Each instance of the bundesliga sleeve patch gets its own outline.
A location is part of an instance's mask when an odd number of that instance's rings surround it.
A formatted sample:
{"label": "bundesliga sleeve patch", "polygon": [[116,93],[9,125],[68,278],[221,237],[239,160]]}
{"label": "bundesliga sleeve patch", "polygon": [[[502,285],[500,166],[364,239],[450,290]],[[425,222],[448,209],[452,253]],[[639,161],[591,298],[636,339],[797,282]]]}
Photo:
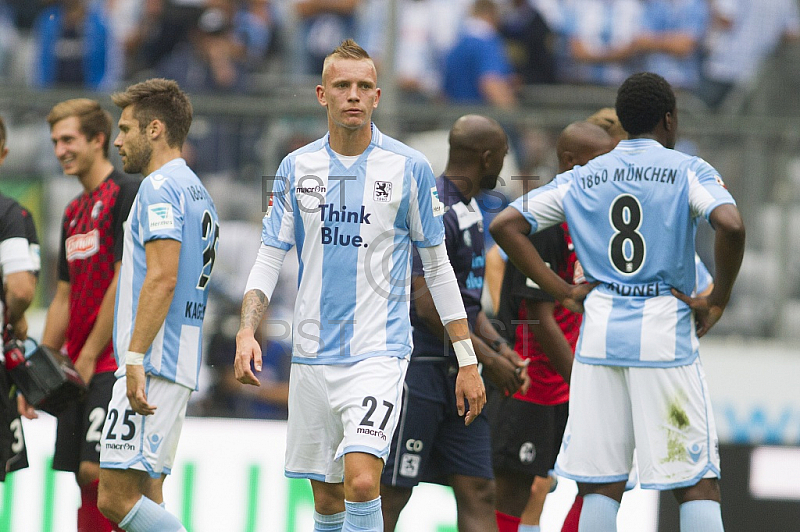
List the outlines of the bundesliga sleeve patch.
{"label": "bundesliga sleeve patch", "polygon": [[435,186],[431,188],[431,202],[432,212],[433,216],[437,217],[443,215],[445,210],[444,205],[439,199],[438,192],[437,188]]}
{"label": "bundesliga sleeve patch", "polygon": [[172,205],[168,203],[158,203],[148,206],[148,220],[150,232],[167,229],[171,229],[175,228],[173,210]]}

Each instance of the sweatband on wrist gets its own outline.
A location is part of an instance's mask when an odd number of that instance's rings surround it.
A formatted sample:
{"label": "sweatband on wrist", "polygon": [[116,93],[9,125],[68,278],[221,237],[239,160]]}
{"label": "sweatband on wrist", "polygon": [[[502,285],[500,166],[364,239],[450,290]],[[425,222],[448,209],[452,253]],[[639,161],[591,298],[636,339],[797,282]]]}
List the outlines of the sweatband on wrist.
{"label": "sweatband on wrist", "polygon": [[458,362],[460,368],[468,365],[478,364],[478,360],[473,347],[471,340],[467,339],[454,342],[453,346]]}
{"label": "sweatband on wrist", "polygon": [[145,355],[142,353],[138,353],[130,350],[126,352],[125,363],[127,365],[133,365],[142,366]]}

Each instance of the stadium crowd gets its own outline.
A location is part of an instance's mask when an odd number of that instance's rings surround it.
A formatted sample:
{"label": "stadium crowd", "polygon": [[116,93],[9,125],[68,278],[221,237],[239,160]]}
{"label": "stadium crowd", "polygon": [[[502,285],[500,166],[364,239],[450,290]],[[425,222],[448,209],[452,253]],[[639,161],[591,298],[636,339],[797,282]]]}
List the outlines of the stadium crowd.
{"label": "stadium crowd", "polygon": [[[632,73],[645,70],[662,74],[675,88],[692,92],[712,109],[720,105],[732,88],[751,84],[764,58],[783,40],[800,37],[797,1],[789,0],[519,0],[398,0],[394,63],[403,93],[412,98],[512,106],[522,85],[564,83],[615,86]],[[25,83],[35,87],[72,86],[109,90],[154,73],[175,79],[194,92],[260,93],[271,89],[259,76],[266,73],[317,75],[326,52],[347,36],[360,40],[379,65],[387,60],[387,25],[391,3],[381,0],[290,0],[0,0],[0,82]]]}

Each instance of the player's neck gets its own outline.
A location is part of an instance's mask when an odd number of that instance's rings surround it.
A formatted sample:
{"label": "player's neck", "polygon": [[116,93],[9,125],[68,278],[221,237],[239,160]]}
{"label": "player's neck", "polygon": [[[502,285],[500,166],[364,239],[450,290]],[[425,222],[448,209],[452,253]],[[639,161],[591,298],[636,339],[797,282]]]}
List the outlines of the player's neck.
{"label": "player's neck", "polygon": [[86,193],[90,193],[98,188],[113,170],[113,166],[108,159],[102,158],[91,166],[88,172],[83,175],[77,176],[82,185]]}
{"label": "player's neck", "polygon": [[166,164],[173,160],[181,157],[181,152],[180,148],[172,148],[171,147],[161,150],[155,149],[153,150],[149,164],[142,170],[142,175],[146,177]]}
{"label": "player's neck", "polygon": [[649,133],[645,133],[640,135],[629,135],[628,140],[638,140],[640,139],[653,140],[665,146],[667,141],[660,135],[656,132]]}
{"label": "player's neck", "polygon": [[444,176],[448,178],[465,198],[468,201],[480,193],[479,177],[475,174],[475,169],[471,167],[455,165],[449,163],[444,172]]}
{"label": "player's neck", "polygon": [[338,154],[346,156],[354,156],[362,154],[368,147],[372,139],[372,132],[371,123],[357,129],[349,129],[330,124],[329,133],[329,141],[331,149]]}

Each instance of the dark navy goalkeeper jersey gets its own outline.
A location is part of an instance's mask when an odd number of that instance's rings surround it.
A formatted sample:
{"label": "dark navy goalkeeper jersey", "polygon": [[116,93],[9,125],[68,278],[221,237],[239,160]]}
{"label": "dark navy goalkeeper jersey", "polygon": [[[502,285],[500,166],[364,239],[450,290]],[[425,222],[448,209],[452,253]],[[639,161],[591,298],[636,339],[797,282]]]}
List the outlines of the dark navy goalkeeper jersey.
{"label": "dark navy goalkeeper jersey", "polygon": [[[468,201],[461,193],[454,182],[442,175],[436,181],[439,198],[446,208],[443,218],[445,230],[445,242],[448,256],[456,277],[471,330],[481,308],[481,297],[483,286],[485,266],[485,256],[483,215],[475,199]],[[412,357],[429,356],[456,356],[452,349],[446,350],[443,338],[431,332],[423,321],[417,315],[413,298],[411,304],[411,318],[414,346]],[[419,253],[415,250],[413,262],[413,276],[423,276],[423,269]]]}

